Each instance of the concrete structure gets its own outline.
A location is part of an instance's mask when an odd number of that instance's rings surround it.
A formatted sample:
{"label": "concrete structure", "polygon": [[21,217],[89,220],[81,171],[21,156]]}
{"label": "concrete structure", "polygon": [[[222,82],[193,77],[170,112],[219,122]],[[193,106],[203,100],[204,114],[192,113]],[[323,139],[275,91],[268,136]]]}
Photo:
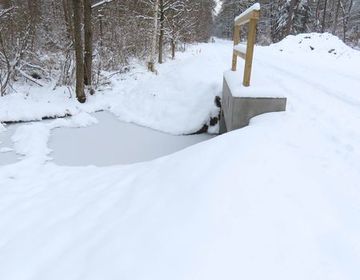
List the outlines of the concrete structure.
{"label": "concrete structure", "polygon": [[223,133],[244,127],[248,125],[251,118],[258,115],[271,112],[276,112],[285,111],[286,107],[287,99],[284,97],[257,97],[245,96],[241,97],[233,96],[226,77],[225,76],[223,83],[223,89],[222,104],[220,126],[220,133]]}
{"label": "concrete structure", "polygon": [[[280,96],[276,97],[278,93],[274,83],[271,79],[262,79],[265,77],[258,77],[256,85],[250,88],[250,82],[252,69],[254,49],[256,38],[256,34],[257,24],[260,17],[260,5],[256,3],[245,11],[234,20],[234,30],[233,39],[234,43],[232,63],[232,71],[224,73],[222,105],[220,120],[220,133],[222,133],[247,126],[251,118],[264,113],[286,111],[286,98]],[[239,56],[245,60],[242,85],[239,82],[241,76],[237,71],[237,60]],[[247,44],[240,44],[240,33],[242,25],[248,25]],[[275,89],[275,93],[269,92]]]}

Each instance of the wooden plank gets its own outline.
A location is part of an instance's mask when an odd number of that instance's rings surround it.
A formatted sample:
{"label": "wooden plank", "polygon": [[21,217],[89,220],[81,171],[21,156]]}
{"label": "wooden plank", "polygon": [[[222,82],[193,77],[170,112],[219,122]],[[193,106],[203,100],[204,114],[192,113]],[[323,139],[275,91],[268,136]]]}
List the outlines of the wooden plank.
{"label": "wooden plank", "polygon": [[240,19],[248,17],[253,11],[260,11],[260,7],[261,7],[259,3],[255,3],[244,11],[233,20],[236,22],[240,20]]}
{"label": "wooden plank", "polygon": [[244,59],[246,59],[246,53],[241,52],[237,50],[234,50],[234,53],[238,56]]}
{"label": "wooden plank", "polygon": [[243,80],[243,85],[247,88],[250,84],[251,72],[252,68],[253,56],[254,47],[256,38],[256,33],[257,19],[251,19],[249,23],[249,27],[247,45],[247,50],[245,60],[245,64]]}
{"label": "wooden plank", "polygon": [[[234,26],[234,35],[233,33],[234,46],[240,43],[240,26]],[[237,55],[234,50],[233,52],[232,63],[232,71],[236,71],[237,67]]]}
{"label": "wooden plank", "polygon": [[232,48],[235,50],[245,54],[247,49],[247,43],[240,43],[236,45]]}
{"label": "wooden plank", "polygon": [[240,26],[245,24],[251,21],[252,20],[258,20],[260,17],[260,11],[255,10],[251,12],[246,14],[245,15],[240,17],[235,20],[235,26]]}
{"label": "wooden plank", "polygon": [[241,58],[245,59],[246,55],[247,46],[246,44],[242,44],[238,43],[240,44],[235,45],[233,49],[233,50],[237,56],[241,57]]}

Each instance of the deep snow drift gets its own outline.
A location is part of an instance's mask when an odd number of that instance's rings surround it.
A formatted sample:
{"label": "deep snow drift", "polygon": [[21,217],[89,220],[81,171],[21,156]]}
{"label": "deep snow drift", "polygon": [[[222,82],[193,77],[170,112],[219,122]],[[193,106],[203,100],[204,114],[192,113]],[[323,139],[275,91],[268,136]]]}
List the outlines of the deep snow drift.
{"label": "deep snow drift", "polygon": [[[253,119],[249,127],[223,135],[154,161],[132,165],[101,168],[91,167],[63,167],[50,163],[45,163],[49,155],[47,144],[52,128],[86,126],[94,123],[94,119],[80,107],[81,114],[73,118],[20,126],[14,134],[14,149],[25,156],[20,163],[0,167],[0,279],[30,280],[97,279],[228,279],[325,280],[342,279],[356,280],[360,278],[360,109],[360,53],[345,47],[338,40],[326,40],[330,35],[307,34],[289,38],[273,46],[256,48],[253,77],[254,85],[259,77],[272,80],[288,99],[288,110],[284,113],[266,114]],[[134,96],[112,92],[94,97],[89,104],[107,104],[110,99],[119,101],[124,110],[117,113],[120,118],[175,132],[194,130],[193,122],[186,123],[184,115],[171,113],[189,111],[197,121],[213,112],[212,98],[221,87],[222,77],[205,77],[207,73],[223,72],[230,67],[232,43],[220,41],[214,44],[203,44],[184,54],[175,62],[168,63],[154,80],[146,77],[140,81],[123,80],[115,87],[132,88]],[[299,43],[306,36],[311,36],[306,43],[321,46],[309,51]],[[160,102],[151,101],[149,91],[143,92],[144,88],[152,89]],[[155,83],[166,78],[174,80],[167,80],[164,87]],[[336,55],[327,51],[336,48]],[[61,101],[61,108],[70,103]],[[6,102],[12,103],[10,96]]]}

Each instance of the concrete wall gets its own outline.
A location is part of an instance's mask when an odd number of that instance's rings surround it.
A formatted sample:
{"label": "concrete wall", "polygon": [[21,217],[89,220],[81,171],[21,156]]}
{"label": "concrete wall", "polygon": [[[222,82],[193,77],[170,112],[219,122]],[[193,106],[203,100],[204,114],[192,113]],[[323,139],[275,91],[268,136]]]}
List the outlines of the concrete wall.
{"label": "concrete wall", "polygon": [[247,126],[251,118],[264,113],[285,111],[286,107],[287,99],[283,97],[233,97],[231,91],[225,78],[224,77],[223,84],[222,109],[220,128],[220,133],[222,133]]}

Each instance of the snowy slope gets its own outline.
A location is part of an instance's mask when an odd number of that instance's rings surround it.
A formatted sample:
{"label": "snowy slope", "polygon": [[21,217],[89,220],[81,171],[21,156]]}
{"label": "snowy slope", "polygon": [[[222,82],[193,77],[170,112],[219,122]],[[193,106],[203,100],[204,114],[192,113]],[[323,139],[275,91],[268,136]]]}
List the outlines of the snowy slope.
{"label": "snowy slope", "polygon": [[111,80],[112,84],[111,89],[101,92],[97,92],[95,96],[88,96],[88,102],[82,105],[77,102],[75,96],[70,93],[68,88],[62,87],[53,90],[54,84],[43,88],[31,86],[17,85],[15,93],[0,99],[0,121],[4,122],[13,121],[23,121],[40,120],[44,117],[74,115],[84,112],[94,112],[100,110],[109,110],[125,122],[133,122],[162,131],[174,134],[183,134],[196,132],[213,117],[218,115],[218,109],[215,105],[214,100],[216,96],[221,94],[222,72],[227,66],[227,52],[221,49],[227,49],[228,45],[224,41],[217,44],[201,44],[193,46],[189,46],[189,50],[185,53],[178,53],[176,60],[157,66],[158,75],[151,74],[142,66],[135,63],[131,72],[115,76]]}
{"label": "snowy slope", "polygon": [[[288,99],[288,109],[286,113],[266,114],[253,119],[250,126],[215,138],[172,155],[153,161],[133,165],[102,168],[90,167],[61,167],[50,163],[44,164],[48,153],[46,140],[53,127],[88,125],[95,121],[84,112],[77,118],[25,125],[17,131],[15,150],[26,155],[21,162],[0,168],[0,279],[31,280],[82,279],[268,279],[353,280],[360,278],[360,158],[360,86],[359,53],[347,48],[344,55],[336,56],[316,48],[310,53],[288,38],[280,45],[256,48],[253,77],[254,85],[259,77],[272,80]],[[173,94],[182,94],[176,78],[182,77],[201,88],[221,89],[221,79],[202,78],[198,80],[191,80],[222,67],[225,71],[231,63],[231,43],[221,42],[202,46],[202,53],[190,59],[185,56],[177,62],[183,74],[166,74],[174,80]],[[128,116],[129,120],[142,122],[143,114]],[[195,104],[203,98],[196,93],[190,104]],[[315,35],[314,43],[326,45],[319,36]],[[148,124],[155,123],[157,114],[149,116]],[[154,128],[170,126],[165,121]],[[341,44],[333,43],[328,48],[339,48]],[[147,107],[156,106],[154,102],[146,101]],[[180,121],[182,129],[188,130],[192,124],[187,127]],[[149,88],[156,87],[149,77]],[[172,90],[170,80],[164,86]],[[194,70],[188,64],[197,65]],[[135,93],[138,85],[132,87]]]}

